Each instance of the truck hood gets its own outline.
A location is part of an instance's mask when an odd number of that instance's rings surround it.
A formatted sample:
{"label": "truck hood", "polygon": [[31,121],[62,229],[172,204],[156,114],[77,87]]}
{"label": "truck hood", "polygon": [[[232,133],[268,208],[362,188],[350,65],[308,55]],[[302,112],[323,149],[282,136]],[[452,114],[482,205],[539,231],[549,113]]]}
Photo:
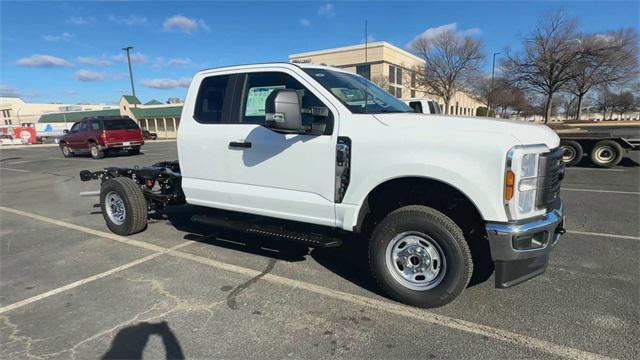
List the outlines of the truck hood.
{"label": "truck hood", "polygon": [[550,150],[559,146],[560,140],[556,133],[546,125],[528,123],[517,120],[498,119],[483,117],[461,117],[441,115],[429,115],[413,113],[394,113],[392,114],[375,114],[376,119],[385,125],[393,127],[406,127],[412,129],[409,131],[430,131],[459,132],[461,136],[465,133],[486,133],[510,135],[518,141],[520,145],[545,144]]}

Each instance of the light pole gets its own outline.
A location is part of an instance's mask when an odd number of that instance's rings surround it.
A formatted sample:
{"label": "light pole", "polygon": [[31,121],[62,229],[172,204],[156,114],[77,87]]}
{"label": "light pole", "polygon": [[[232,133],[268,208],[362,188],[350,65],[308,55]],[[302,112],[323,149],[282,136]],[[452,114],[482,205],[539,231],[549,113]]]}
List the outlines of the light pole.
{"label": "light pole", "polygon": [[491,108],[491,104],[493,95],[494,82],[495,72],[495,62],[496,56],[500,54],[500,52],[494,52],[493,55],[492,70],[492,74],[491,79],[490,88],[487,111],[487,117],[489,116],[489,112]]}
{"label": "light pole", "polygon": [[135,97],[136,96],[135,91],[134,83],[131,63],[130,50],[134,48],[130,46],[126,47],[121,49],[125,51],[126,51],[127,55],[128,64],[130,79],[132,91],[132,95]]}

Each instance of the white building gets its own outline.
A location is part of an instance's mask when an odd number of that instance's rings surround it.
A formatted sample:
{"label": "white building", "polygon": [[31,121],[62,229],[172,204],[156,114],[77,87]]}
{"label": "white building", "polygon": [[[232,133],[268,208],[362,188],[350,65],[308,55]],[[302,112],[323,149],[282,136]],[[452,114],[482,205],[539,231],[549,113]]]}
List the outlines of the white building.
{"label": "white building", "polygon": [[110,109],[118,109],[118,105],[92,104],[74,104],[52,103],[28,103],[17,97],[0,97],[0,125],[14,125],[24,123],[37,123],[41,116],[48,113],[103,110]]}

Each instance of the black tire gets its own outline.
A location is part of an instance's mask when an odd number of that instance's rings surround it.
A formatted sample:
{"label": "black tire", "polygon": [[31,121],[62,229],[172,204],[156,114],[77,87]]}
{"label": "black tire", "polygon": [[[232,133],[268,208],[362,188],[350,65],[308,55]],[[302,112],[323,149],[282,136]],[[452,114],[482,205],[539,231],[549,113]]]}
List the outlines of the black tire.
{"label": "black tire", "polygon": [[[450,218],[436,210],[425,206],[413,205],[400,208],[390,213],[375,227],[369,243],[369,260],[372,274],[383,291],[390,297],[402,303],[425,308],[439,307],[454,301],[465,289],[472,275],[473,263],[470,250],[462,231]],[[392,245],[403,242],[395,239],[407,233],[418,233],[426,236],[441,253],[440,271],[443,271],[439,281],[430,288],[413,289],[403,284],[401,280],[397,280],[400,275],[392,266],[399,266],[399,262],[388,261],[389,255],[393,253]],[[429,263],[436,264],[432,258]]]}
{"label": "black tire", "polygon": [[[118,177],[107,180],[102,184],[100,194],[100,203],[103,216],[108,227],[113,233],[126,236],[137,233],[145,229],[147,225],[147,204],[143,194],[140,188],[132,179],[124,177]],[[120,214],[118,205],[122,206],[124,211],[120,222],[115,214]],[[116,197],[116,203],[112,202],[114,193]],[[123,203],[117,205],[117,198]],[[107,206],[111,207],[108,210]]]}
{"label": "black tire", "polygon": [[90,143],[89,146],[89,150],[90,154],[93,159],[100,159],[104,158],[105,154],[105,153],[103,150],[99,149],[98,145],[94,143]]}
{"label": "black tire", "polygon": [[64,157],[66,158],[70,158],[74,156],[74,154],[70,147],[65,143],[61,143],[60,146],[61,151]]}
{"label": "black tire", "polygon": [[595,165],[602,168],[610,168],[615,166],[619,164],[622,159],[624,155],[624,151],[622,147],[616,142],[612,140],[604,140],[595,144],[591,152],[591,160],[593,163]]}
{"label": "black tire", "polygon": [[134,147],[136,148],[129,149],[128,152],[129,155],[136,155],[140,154],[140,149],[141,151],[140,147]]}
{"label": "black tire", "polygon": [[563,150],[563,160],[566,166],[568,167],[577,165],[582,159],[584,154],[584,151],[582,147],[578,142],[570,140],[566,140],[561,142],[561,147]]}

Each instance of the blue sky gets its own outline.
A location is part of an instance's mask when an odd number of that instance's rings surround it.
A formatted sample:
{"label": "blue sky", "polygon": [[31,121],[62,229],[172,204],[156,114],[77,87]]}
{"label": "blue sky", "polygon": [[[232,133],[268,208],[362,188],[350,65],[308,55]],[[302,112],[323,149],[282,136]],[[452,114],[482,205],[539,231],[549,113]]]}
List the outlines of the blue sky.
{"label": "blue sky", "polygon": [[451,27],[483,40],[487,55],[509,46],[517,49],[521,40],[549,10],[561,9],[578,18],[580,32],[599,32],[625,27],[638,27],[639,2],[612,2],[608,1],[464,2],[448,1],[424,2],[242,2],[1,2],[0,4],[1,36],[0,90],[4,96],[17,95],[34,102],[116,102],[121,94],[130,94],[128,72],[121,47],[134,46],[134,77],[138,96],[144,103],[154,98],[163,101],[170,97],[184,98],[190,77],[199,69],[234,64],[271,61],[287,61],[287,54],[360,43],[364,40],[363,28],[364,20],[368,19],[370,39],[384,40],[403,48],[414,38],[430,28]]}

